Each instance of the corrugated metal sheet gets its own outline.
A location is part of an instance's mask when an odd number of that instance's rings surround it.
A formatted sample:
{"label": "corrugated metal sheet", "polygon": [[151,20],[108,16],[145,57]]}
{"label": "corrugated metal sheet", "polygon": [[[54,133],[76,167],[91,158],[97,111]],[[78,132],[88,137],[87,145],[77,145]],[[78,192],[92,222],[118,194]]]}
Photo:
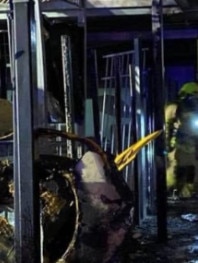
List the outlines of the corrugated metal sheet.
{"label": "corrugated metal sheet", "polygon": [[[122,7],[138,7],[151,6],[152,0],[111,0],[87,0],[86,4],[88,8],[90,7],[103,8],[107,7],[111,8]],[[69,4],[78,5],[80,4],[81,0],[68,0],[62,2],[68,2]],[[176,5],[176,4],[175,0],[164,0],[164,5]],[[0,4],[6,4],[10,1],[8,0],[0,0]],[[56,2],[56,0],[40,0],[43,2]]]}
{"label": "corrugated metal sheet", "polygon": [[[151,6],[152,4],[152,0],[115,0],[88,0],[87,2],[87,6],[92,5],[90,6],[99,7],[119,7],[138,7]],[[176,5],[176,4],[175,0],[164,0],[163,3],[165,5]]]}
{"label": "corrugated metal sheet", "polygon": [[[78,17],[82,15],[82,6],[83,6],[82,2],[85,1],[85,5],[87,10],[86,13],[87,17],[97,17],[127,15],[150,15],[151,11],[152,0],[38,0],[42,2],[41,8],[43,13],[49,18],[57,18],[74,17]],[[164,13],[169,14],[181,13],[181,8],[177,5],[175,0],[163,0],[164,9]],[[9,4],[8,4],[10,0],[0,0],[0,20],[6,19],[6,14],[9,10]]]}

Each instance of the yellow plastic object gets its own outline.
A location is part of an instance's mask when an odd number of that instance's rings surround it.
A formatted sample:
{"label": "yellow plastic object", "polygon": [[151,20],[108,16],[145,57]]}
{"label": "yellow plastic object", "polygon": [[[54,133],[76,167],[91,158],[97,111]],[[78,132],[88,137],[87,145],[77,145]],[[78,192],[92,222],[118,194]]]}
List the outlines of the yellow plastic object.
{"label": "yellow plastic object", "polygon": [[117,155],[114,161],[118,169],[118,170],[122,170],[124,168],[132,161],[133,161],[137,154],[140,150],[140,149],[151,141],[158,137],[162,132],[162,130],[158,130],[160,131],[156,131],[148,135],[137,142],[129,147],[121,153]]}

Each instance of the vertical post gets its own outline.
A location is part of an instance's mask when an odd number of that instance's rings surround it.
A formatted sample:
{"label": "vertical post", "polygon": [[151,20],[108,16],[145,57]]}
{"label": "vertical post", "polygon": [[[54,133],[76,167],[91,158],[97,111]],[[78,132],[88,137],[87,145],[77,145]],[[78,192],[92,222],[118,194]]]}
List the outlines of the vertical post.
{"label": "vertical post", "polygon": [[110,62],[110,58],[108,57],[103,57],[105,60],[105,70],[104,87],[103,99],[102,106],[101,118],[101,122],[100,127],[101,125],[100,134],[100,141],[103,148],[104,148],[105,141],[103,140],[106,140],[105,136],[106,136],[105,132],[106,126],[106,121],[105,116],[106,112],[107,98],[107,97],[108,79],[107,81],[108,74],[108,70]]}
{"label": "vertical post", "polygon": [[86,101],[87,97],[87,18],[86,9],[87,3],[86,5],[86,0],[81,0],[82,16],[82,21],[81,21],[83,25],[84,33],[84,45],[83,43],[84,48],[84,52],[83,56],[84,62],[84,97]]}
{"label": "vertical post", "polygon": [[[141,76],[142,66],[142,59],[141,52],[142,52],[140,40],[136,38],[135,40],[134,38],[134,87],[135,105],[135,109],[134,107],[136,118],[135,116],[136,122],[135,121],[136,128],[136,140],[139,140],[145,136],[145,130],[144,123],[142,123],[146,120],[141,121],[144,115],[144,108],[142,96],[142,80]],[[142,149],[135,161],[137,164],[137,171],[135,175],[137,180],[136,184],[138,189],[138,203],[139,209],[138,207],[139,215],[139,224],[143,220],[146,214],[147,203],[146,202],[146,193],[145,172],[145,149]]]}
{"label": "vertical post", "polygon": [[[153,60],[154,64],[153,85],[153,96],[155,96],[154,110],[155,116],[154,122],[155,130],[164,130],[164,122],[165,124],[164,115],[165,96],[164,75],[164,49],[163,20],[163,0],[152,0],[152,21],[153,43]],[[165,242],[167,239],[167,215],[166,192],[166,162],[164,153],[165,147],[165,137],[166,136],[162,135],[156,139],[155,144],[156,168],[156,176],[157,206],[158,238],[160,242]]]}
{"label": "vertical post", "polygon": [[[133,101],[132,99],[133,107],[133,123],[135,131],[134,136],[134,141],[138,141],[142,136],[141,131],[142,130],[141,125],[141,93],[141,84],[140,69],[141,65],[140,56],[140,42],[138,38],[134,39],[134,40],[133,69]],[[142,198],[143,198],[142,194],[144,190],[143,189],[142,180],[141,159],[141,154],[135,159],[134,164],[134,174],[135,172],[134,180],[136,192],[135,200],[136,210],[135,221],[139,224],[142,218],[143,214],[143,206],[144,206]]]}
{"label": "vertical post", "polygon": [[33,1],[14,0],[13,7],[14,16],[13,14],[14,50],[14,67],[15,71],[14,94],[13,102],[14,106],[14,160],[14,176],[15,194],[14,198],[15,212],[15,239],[16,263],[22,263],[26,262],[31,263],[40,263],[40,229],[39,208],[38,185],[33,175],[33,109],[32,104],[33,82],[33,78],[32,74],[33,70],[32,61],[31,46],[35,40],[34,35],[31,35],[31,31],[34,27],[33,12]]}
{"label": "vertical post", "polygon": [[[62,35],[61,38],[61,44],[62,58],[63,78],[64,96],[65,120],[66,128],[66,132],[68,132],[72,133],[74,131],[73,122],[74,124],[73,111],[73,98],[74,100],[73,93],[72,70],[71,49],[70,37],[66,35]],[[67,155],[71,158],[73,158],[73,146],[71,140],[67,140]]]}
{"label": "vertical post", "polygon": [[[83,92],[84,100],[84,121],[86,117],[85,116],[86,114],[85,105],[88,93],[87,95],[87,22],[86,5],[86,0],[80,0],[80,6],[81,10],[80,14],[78,18],[78,25],[83,28],[83,65],[83,84],[84,88]],[[83,125],[83,127],[83,133],[84,137],[86,132],[85,125]]]}
{"label": "vertical post", "polygon": [[[94,118],[94,129],[96,141],[100,144],[100,130],[99,132],[100,122],[99,110],[98,99],[99,82],[98,63],[98,59],[97,50],[92,50],[92,62],[94,65],[94,69],[91,68],[89,71],[88,76],[91,75],[91,80],[90,85],[92,88],[92,94],[93,102],[94,108],[93,106]],[[90,65],[91,67],[91,64]]]}
{"label": "vertical post", "polygon": [[[84,98],[84,122],[86,118],[86,111],[85,106],[87,98],[87,10],[86,12],[87,6],[87,1],[85,0],[80,0],[81,14],[80,12],[79,21],[79,27],[80,25],[83,29],[83,84],[84,88],[83,92]],[[86,129],[84,124],[83,126],[83,131],[85,137],[86,135]]]}
{"label": "vertical post", "polygon": [[115,58],[114,68],[115,76],[115,122],[116,130],[115,128],[116,136],[116,147],[117,153],[120,153],[122,150],[122,132],[121,125],[122,121],[121,116],[121,94],[122,90],[121,81],[121,68],[120,57],[118,56],[116,57]]}
{"label": "vertical post", "polygon": [[98,80],[97,55],[96,50],[95,50],[90,49],[87,55],[87,99],[85,103],[85,108],[86,112],[85,117],[85,136],[93,136],[98,143],[100,144],[100,138],[99,127],[100,119],[99,115],[98,96],[98,88],[99,84]]}
{"label": "vertical post", "polygon": [[37,84],[34,91],[35,92],[34,97],[34,127],[37,126],[42,127],[47,125],[47,119],[46,98],[46,81],[45,60],[45,56],[44,39],[43,24],[42,20],[41,7],[40,8],[41,3],[39,0],[35,0],[35,5],[34,5],[36,26],[35,31],[36,29],[36,41],[35,45],[36,49],[36,54],[37,76]]}

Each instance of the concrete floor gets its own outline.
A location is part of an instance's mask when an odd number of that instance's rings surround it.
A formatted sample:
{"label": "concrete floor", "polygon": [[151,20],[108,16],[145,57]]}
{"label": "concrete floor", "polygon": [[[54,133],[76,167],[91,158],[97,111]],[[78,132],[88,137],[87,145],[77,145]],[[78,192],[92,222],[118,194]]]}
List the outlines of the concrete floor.
{"label": "concrete floor", "polygon": [[176,202],[169,207],[167,220],[168,226],[168,239],[166,244],[159,244],[157,240],[157,227],[156,217],[152,217],[144,222],[141,227],[136,227],[132,232],[132,236],[131,240],[127,243],[123,249],[125,250],[126,254],[125,258],[123,259],[123,263],[153,263],[157,262],[162,263],[198,263],[198,206],[197,204],[198,200],[194,200],[196,201],[190,202],[186,201]]}

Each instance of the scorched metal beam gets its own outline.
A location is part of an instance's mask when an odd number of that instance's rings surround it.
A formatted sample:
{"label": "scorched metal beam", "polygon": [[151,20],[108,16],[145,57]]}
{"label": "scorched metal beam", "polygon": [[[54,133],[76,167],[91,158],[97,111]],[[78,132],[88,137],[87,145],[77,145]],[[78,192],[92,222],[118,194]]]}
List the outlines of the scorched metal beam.
{"label": "scorched metal beam", "polygon": [[15,210],[15,239],[16,263],[22,263],[26,262],[31,263],[40,263],[40,231],[39,208],[39,202],[37,185],[33,173],[33,113],[32,102],[33,76],[32,72],[34,67],[32,63],[32,59],[35,54],[30,51],[32,51],[32,47],[35,43],[33,8],[33,1],[19,0],[14,0],[13,5],[14,57],[15,79],[14,86],[14,176],[15,194],[14,198]]}
{"label": "scorched metal beam", "polygon": [[[164,122],[165,124],[164,116],[165,96],[164,73],[164,42],[163,19],[162,4],[163,0],[152,0],[152,22],[153,44],[153,97],[155,97],[155,100],[153,100],[154,122],[154,126],[155,130],[164,130]],[[156,181],[157,213],[158,233],[158,237],[159,241],[163,242],[167,241],[167,219],[166,196],[166,165],[164,153],[165,147],[165,139],[163,134],[155,142],[156,170]]]}

